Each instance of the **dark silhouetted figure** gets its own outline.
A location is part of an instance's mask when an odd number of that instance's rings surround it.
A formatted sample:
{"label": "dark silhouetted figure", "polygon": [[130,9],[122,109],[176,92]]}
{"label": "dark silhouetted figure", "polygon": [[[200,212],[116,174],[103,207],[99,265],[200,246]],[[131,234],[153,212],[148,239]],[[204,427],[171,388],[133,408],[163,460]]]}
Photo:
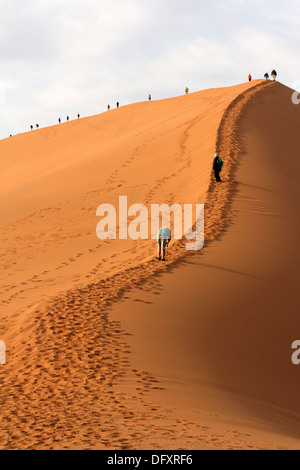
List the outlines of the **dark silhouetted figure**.
{"label": "dark silhouetted figure", "polygon": [[273,71],[272,70],[271,75],[274,81],[276,80],[277,74],[276,70],[274,68]]}
{"label": "dark silhouetted figure", "polygon": [[117,108],[119,108],[119,102],[116,103]]}
{"label": "dark silhouetted figure", "polygon": [[61,122],[61,118],[58,119],[59,125]]}
{"label": "dark silhouetted figure", "polygon": [[67,119],[68,122],[69,120],[69,116],[68,115],[66,119]]}
{"label": "dark silhouetted figure", "polygon": [[110,110],[110,105],[109,106],[108,104],[107,109]]}
{"label": "dark silhouetted figure", "polygon": [[267,81],[269,78],[269,74],[267,73],[265,73],[264,77]]}
{"label": "dark silhouetted figure", "polygon": [[78,112],[77,116],[78,120],[80,118],[80,114]]}
{"label": "dark silhouetted figure", "polygon": [[148,96],[149,101],[151,101],[152,98],[150,93]]}
{"label": "dark silhouetted figure", "polygon": [[39,124],[36,124],[36,128],[38,129],[39,128]]}
{"label": "dark silhouetted figure", "polygon": [[221,169],[222,171],[223,162],[221,158],[219,156],[217,152],[214,156],[215,157],[213,163],[213,168],[215,176],[215,178],[217,182],[221,182],[220,175]]}
{"label": "dark silhouetted figure", "polygon": [[32,132],[33,129],[33,125],[30,126]]}

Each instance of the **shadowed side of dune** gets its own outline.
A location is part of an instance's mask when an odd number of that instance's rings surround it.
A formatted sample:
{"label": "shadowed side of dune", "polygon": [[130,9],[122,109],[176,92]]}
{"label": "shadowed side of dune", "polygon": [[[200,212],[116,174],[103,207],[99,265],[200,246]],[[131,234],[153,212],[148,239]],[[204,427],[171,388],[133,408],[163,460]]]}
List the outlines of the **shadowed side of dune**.
{"label": "shadowed side of dune", "polygon": [[[298,178],[300,167],[295,155],[300,118],[300,108],[291,102],[292,91],[277,82],[270,87],[264,88],[244,107],[236,123],[239,142],[245,150],[245,156],[237,173],[234,204],[235,222],[231,232],[224,238],[207,264],[223,270],[223,277],[228,287],[228,276],[232,277],[229,289],[221,292],[218,304],[214,309],[210,325],[216,341],[223,345],[221,355],[208,354],[212,366],[223,387],[236,391],[252,412],[273,421],[280,429],[300,435],[300,406],[297,394],[300,385],[298,372],[291,360],[291,344],[297,338],[299,293],[297,287],[299,275],[299,209],[300,195]],[[224,150],[231,145],[225,137],[220,145]],[[238,160],[240,155],[234,150]],[[229,121],[226,126],[234,124]]]}
{"label": "shadowed side of dune", "polygon": [[[215,430],[225,427],[235,420],[251,433],[251,439],[262,447],[281,446],[294,446],[299,435],[299,374],[291,359],[291,344],[297,338],[299,296],[297,287],[299,258],[299,187],[298,183],[299,163],[295,157],[300,116],[300,108],[291,103],[291,90],[278,83],[244,93],[233,102],[226,111],[218,132],[217,149],[226,161],[222,186],[212,182],[208,194],[206,207],[208,223],[215,224],[215,242],[206,246],[200,255],[185,260],[185,264],[170,274],[157,279],[162,294],[147,305],[150,299],[147,293],[134,292],[128,305],[117,306],[113,318],[120,320],[122,326],[133,334],[131,341],[136,367],[148,370],[157,377],[163,377],[169,393],[165,392],[164,403],[172,403],[184,413],[188,408],[195,418],[200,411],[210,410],[211,416],[216,412],[224,418],[222,425],[214,422]],[[181,384],[174,388],[169,385],[174,382]],[[207,416],[203,416],[209,424],[212,420]],[[245,448],[247,439],[241,439]]]}

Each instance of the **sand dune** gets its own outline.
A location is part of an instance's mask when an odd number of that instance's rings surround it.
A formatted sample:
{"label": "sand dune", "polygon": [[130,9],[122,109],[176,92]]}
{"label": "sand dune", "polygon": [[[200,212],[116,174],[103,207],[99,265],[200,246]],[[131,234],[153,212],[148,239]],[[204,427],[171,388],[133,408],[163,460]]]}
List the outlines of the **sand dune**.
{"label": "sand dune", "polygon": [[[211,90],[157,102],[138,103],[95,116],[17,136],[0,142],[1,190],[1,338],[7,345],[7,364],[0,369],[1,385],[0,393],[1,415],[0,448],[121,448],[223,448],[296,447],[299,435],[298,370],[290,362],[292,340],[297,339],[296,306],[298,211],[299,192],[297,182],[298,163],[294,157],[300,109],[291,102],[289,89],[278,83],[255,81],[229,88]],[[119,195],[127,195],[129,203],[206,203],[205,248],[198,254],[187,254],[183,242],[172,243],[165,266],[155,260],[155,242],[123,240],[99,241],[96,236],[96,206],[106,202],[117,205]],[[218,188],[211,175],[212,157],[217,147],[224,158],[224,182]]]}
{"label": "sand dune", "polygon": [[36,301],[46,300],[48,295],[73,286],[82,281],[104,278],[152,257],[153,247],[147,242],[132,243],[128,241],[99,243],[95,235],[97,220],[96,209],[99,204],[108,202],[117,206],[119,195],[128,195],[128,204],[137,203],[147,204],[165,202],[190,203],[203,202],[208,187],[217,129],[224,110],[236,95],[250,86],[246,84],[222,90],[212,90],[158,102],[140,103],[108,112],[101,115],[31,132],[1,141],[1,191],[0,195],[1,225],[1,254],[4,266],[1,282],[4,286],[4,305],[6,313],[27,305],[28,295]]}

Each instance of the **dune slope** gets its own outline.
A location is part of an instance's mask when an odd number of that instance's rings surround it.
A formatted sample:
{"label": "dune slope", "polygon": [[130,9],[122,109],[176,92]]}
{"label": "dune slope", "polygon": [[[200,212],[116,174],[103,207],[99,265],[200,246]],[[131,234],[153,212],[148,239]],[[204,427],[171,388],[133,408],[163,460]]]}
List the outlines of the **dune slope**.
{"label": "dune slope", "polygon": [[152,203],[187,203],[204,202],[211,171],[211,161],[215,148],[215,137],[222,114],[230,102],[242,91],[249,88],[249,83],[235,87],[206,91],[163,101],[140,103],[113,110],[98,116],[82,119],[16,136],[0,142],[0,214],[1,237],[0,241],[2,265],[0,282],[3,287],[2,298],[3,313],[9,313],[30,303],[44,301],[51,295],[70,287],[93,280],[104,279],[120,271],[139,264],[152,257],[154,247],[146,241],[135,242],[123,240],[101,242],[95,235],[97,222],[96,209],[102,203],[111,203],[118,209],[119,195],[128,195],[128,204],[141,203],[148,206]]}
{"label": "dune slope", "polygon": [[[4,263],[1,272],[1,337],[7,344],[7,365],[1,369],[1,448],[178,448],[238,447],[234,428],[227,424],[233,419],[246,429],[249,415],[263,409],[262,422],[264,427],[273,426],[278,407],[284,409],[276,423],[276,445],[293,445],[281,436],[297,435],[298,410],[292,384],[296,373],[290,362],[290,335],[295,332],[294,285],[296,251],[290,242],[286,251],[281,243],[295,233],[297,191],[295,172],[289,172],[281,157],[288,137],[290,154],[294,146],[299,110],[288,101],[289,90],[279,84],[257,81],[225,89],[211,90],[160,102],[140,103],[97,116],[14,137],[1,142],[1,255]],[[96,238],[96,207],[105,201],[117,205],[119,195],[127,195],[130,203],[187,203],[206,202],[206,246],[200,255],[189,255],[187,266],[176,266],[186,254],[183,243],[174,244],[170,250],[167,264],[159,267],[153,256],[154,242],[122,240],[102,242]],[[217,188],[211,177],[211,165],[216,146],[225,157],[224,184]],[[208,427],[202,412],[205,407],[222,415],[222,425],[209,421],[218,431],[218,440]],[[258,419],[248,424],[256,430],[251,442],[237,435],[244,446],[259,448]],[[277,387],[284,378],[289,399]],[[112,301],[124,301],[112,315]],[[275,413],[264,405],[267,400],[275,407]],[[283,304],[290,312],[283,322]],[[274,341],[279,343],[275,362],[274,357]],[[288,221],[278,230],[278,219]],[[221,294],[216,296],[216,285],[221,286]],[[274,113],[278,106],[285,117]],[[138,296],[127,292],[139,288]],[[215,352],[221,343],[223,355]],[[236,175],[240,156],[243,163]],[[220,434],[225,425],[227,436]],[[130,341],[127,332],[135,332]],[[276,248],[281,256],[273,257]]]}

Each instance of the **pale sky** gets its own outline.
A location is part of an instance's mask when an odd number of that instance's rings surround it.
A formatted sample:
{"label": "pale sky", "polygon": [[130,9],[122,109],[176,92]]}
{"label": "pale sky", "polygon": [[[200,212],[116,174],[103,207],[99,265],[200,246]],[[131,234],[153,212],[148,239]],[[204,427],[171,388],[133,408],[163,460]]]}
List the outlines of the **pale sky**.
{"label": "pale sky", "polygon": [[43,127],[55,124],[60,116],[63,122],[68,114],[73,120],[79,111],[82,117],[105,112],[108,104],[113,108],[118,100],[121,105],[147,100],[149,92],[154,100],[182,95],[186,86],[193,92],[209,88],[235,85],[246,81],[249,73],[255,78],[263,78],[264,73],[276,68],[279,81],[295,89],[295,82],[300,83],[300,0],[210,0],[0,0],[0,139],[30,130],[30,125],[38,124]]}

